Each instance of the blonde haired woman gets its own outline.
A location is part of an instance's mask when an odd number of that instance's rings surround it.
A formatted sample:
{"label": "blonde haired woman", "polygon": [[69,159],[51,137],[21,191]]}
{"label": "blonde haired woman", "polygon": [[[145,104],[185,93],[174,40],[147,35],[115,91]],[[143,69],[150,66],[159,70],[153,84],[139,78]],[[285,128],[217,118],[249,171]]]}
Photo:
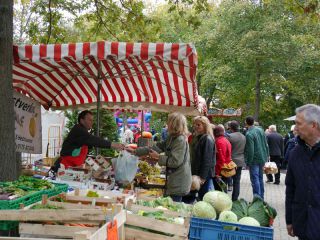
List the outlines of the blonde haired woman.
{"label": "blonde haired woman", "polygon": [[168,136],[166,140],[158,143],[150,149],[149,147],[141,147],[134,150],[130,148],[125,149],[138,156],[150,155],[154,159],[158,160],[159,166],[166,166],[166,179],[165,196],[170,196],[175,202],[182,202],[182,197],[189,193],[191,185],[191,171],[189,151],[189,147],[187,141],[188,130],[187,127],[187,122],[185,116],[177,112],[169,114],[167,123],[168,127]]}
{"label": "blonde haired woman", "polygon": [[214,172],[215,158],[215,147],[212,128],[210,122],[207,117],[202,116],[198,116],[193,119],[193,128],[195,134],[191,144],[191,170],[192,174],[200,177],[201,186],[198,192],[194,191],[187,197],[183,201],[191,203],[196,199],[196,193],[198,193],[197,201],[201,201],[205,193],[214,189],[213,185],[212,178]]}

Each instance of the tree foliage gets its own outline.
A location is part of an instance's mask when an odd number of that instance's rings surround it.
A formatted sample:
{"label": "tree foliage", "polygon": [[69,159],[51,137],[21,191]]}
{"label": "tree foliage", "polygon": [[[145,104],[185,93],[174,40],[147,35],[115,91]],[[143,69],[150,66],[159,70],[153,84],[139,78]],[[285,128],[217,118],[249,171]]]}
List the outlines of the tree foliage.
{"label": "tree foliage", "polygon": [[[104,0],[65,1],[59,0],[20,0],[15,12],[16,28],[16,41],[31,43],[40,43],[71,42],[105,40],[113,41],[190,42],[195,44],[199,57],[197,80],[200,94],[206,98],[207,103],[219,108],[234,107],[243,109],[244,115],[253,115],[266,126],[272,123],[283,124],[282,120],[293,114],[295,108],[305,103],[320,103],[319,80],[319,3],[315,0],[287,0],[283,1],[271,0],[244,0],[240,1],[224,0],[218,5],[217,1],[195,0],[167,0],[165,4],[151,7],[140,0],[122,0],[118,1]],[[154,115],[155,126],[163,124],[162,116]]]}

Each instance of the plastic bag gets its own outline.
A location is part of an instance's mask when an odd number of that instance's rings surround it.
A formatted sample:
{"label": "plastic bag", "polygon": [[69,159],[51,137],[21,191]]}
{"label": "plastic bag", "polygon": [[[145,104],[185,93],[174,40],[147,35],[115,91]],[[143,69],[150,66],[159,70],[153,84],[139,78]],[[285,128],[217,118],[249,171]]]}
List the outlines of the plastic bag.
{"label": "plastic bag", "polygon": [[278,169],[276,164],[275,162],[271,162],[269,161],[265,163],[264,168],[264,173],[267,174],[274,174],[278,173]]}
{"label": "plastic bag", "polygon": [[126,151],[121,151],[118,157],[119,158],[113,158],[112,160],[113,166],[115,170],[115,180],[118,182],[132,182],[137,172],[138,168],[138,161],[139,163],[138,157],[133,155]]}

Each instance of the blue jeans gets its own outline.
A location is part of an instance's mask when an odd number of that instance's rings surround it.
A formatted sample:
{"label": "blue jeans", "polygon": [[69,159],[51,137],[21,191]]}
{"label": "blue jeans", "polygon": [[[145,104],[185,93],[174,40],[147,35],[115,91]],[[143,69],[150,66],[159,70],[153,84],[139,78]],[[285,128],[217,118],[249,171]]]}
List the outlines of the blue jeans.
{"label": "blue jeans", "polygon": [[211,176],[209,176],[206,181],[201,187],[198,193],[198,201],[202,201],[203,197],[207,192],[215,190],[214,187],[213,182]]}
{"label": "blue jeans", "polygon": [[252,186],[253,192],[253,197],[258,196],[263,199],[264,199],[264,192],[263,173],[263,168],[264,164],[262,162],[261,164],[257,164],[251,165],[249,167],[250,178]]}

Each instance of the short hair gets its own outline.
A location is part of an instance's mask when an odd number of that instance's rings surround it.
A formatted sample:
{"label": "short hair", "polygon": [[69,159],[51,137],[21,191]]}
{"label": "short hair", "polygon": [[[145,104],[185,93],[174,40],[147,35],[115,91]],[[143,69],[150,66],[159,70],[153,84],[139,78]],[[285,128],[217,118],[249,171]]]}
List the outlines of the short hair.
{"label": "short hair", "polygon": [[232,131],[237,132],[241,129],[239,129],[240,126],[238,122],[239,121],[232,120],[234,121],[229,122],[229,126]]}
{"label": "short hair", "polygon": [[277,125],[270,125],[269,128],[270,131],[275,132],[277,131],[276,126]]}
{"label": "short hair", "polygon": [[215,127],[213,131],[214,135],[214,137],[224,136],[224,128],[222,128],[222,127],[218,125],[218,126]]}
{"label": "short hair", "polygon": [[247,116],[249,117],[246,117],[245,121],[247,125],[251,126],[254,125],[254,118],[251,116]]}
{"label": "short hair", "polygon": [[168,115],[168,133],[172,136],[186,135],[185,136],[189,133],[187,126],[187,124],[186,117],[182,114],[178,112],[175,112]]}
{"label": "short hair", "polygon": [[88,110],[83,110],[85,111],[80,112],[78,116],[78,123],[80,123],[80,120],[86,118],[84,117],[88,114],[93,115],[93,113],[92,112]]}
{"label": "short hair", "polygon": [[193,124],[195,124],[195,122],[200,122],[203,126],[205,130],[205,132],[206,134],[212,136],[210,137],[214,138],[213,134],[213,130],[212,129],[211,124],[208,118],[204,116],[198,116],[193,119]]}
{"label": "short hair", "polygon": [[297,113],[295,114],[302,113],[303,113],[305,121],[308,123],[312,123],[313,122],[317,123],[319,129],[320,127],[320,108],[318,105],[312,104],[307,104],[297,108],[295,112]]}

